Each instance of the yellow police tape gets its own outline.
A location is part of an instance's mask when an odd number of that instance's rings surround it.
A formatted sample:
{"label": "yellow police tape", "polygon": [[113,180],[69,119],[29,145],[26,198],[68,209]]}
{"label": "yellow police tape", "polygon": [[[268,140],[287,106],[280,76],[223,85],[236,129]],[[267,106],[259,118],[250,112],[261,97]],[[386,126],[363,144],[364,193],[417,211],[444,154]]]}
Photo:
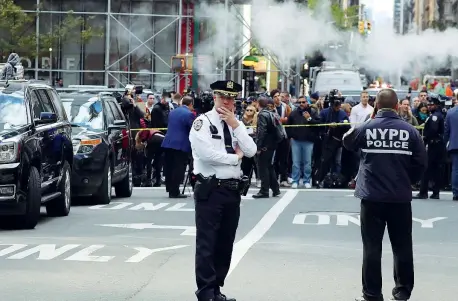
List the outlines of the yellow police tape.
{"label": "yellow police tape", "polygon": [[[315,124],[295,125],[283,125],[283,127],[315,127],[334,126],[345,126],[361,124],[362,123],[350,123],[346,122],[348,123],[327,123],[323,124],[323,123],[319,124]],[[153,130],[167,130],[167,128],[142,128],[138,129],[131,129],[131,131]],[[414,126],[415,128],[420,129],[424,129],[424,125],[420,125],[422,126]],[[245,126],[248,128],[256,128],[256,126]]]}

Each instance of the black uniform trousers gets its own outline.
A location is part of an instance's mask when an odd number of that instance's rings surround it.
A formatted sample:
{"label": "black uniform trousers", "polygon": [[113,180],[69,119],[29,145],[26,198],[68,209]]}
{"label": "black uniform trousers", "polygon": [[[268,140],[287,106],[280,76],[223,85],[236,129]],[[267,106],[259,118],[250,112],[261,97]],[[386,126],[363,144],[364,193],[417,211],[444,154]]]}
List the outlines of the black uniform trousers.
{"label": "black uniform trousers", "polygon": [[279,144],[278,142],[277,148],[275,154],[275,161],[274,159],[275,166],[275,170],[276,176],[280,178],[280,182],[287,181],[288,179],[288,157],[290,150],[290,148],[289,139],[283,139]]}
{"label": "black uniform trousers", "polygon": [[220,289],[224,284],[225,279],[229,270],[232,256],[233,245],[235,238],[240,216],[240,207],[241,197],[239,192],[220,187],[216,187],[211,193],[208,200],[203,200],[195,199],[196,244],[195,267],[197,289],[196,294],[199,300],[206,300],[214,298],[216,294],[220,293]]}
{"label": "black uniform trousers", "polygon": [[315,182],[322,182],[330,170],[333,165],[335,161],[336,154],[339,148],[342,147],[342,142],[339,140],[337,140],[330,136],[326,136],[323,141],[320,165],[317,170],[317,173],[315,178]]}
{"label": "black uniform trousers", "polygon": [[373,202],[362,199],[360,216],[361,224],[361,233],[363,245],[363,255],[362,276],[363,294],[367,301],[379,301],[383,300],[382,289],[382,275],[381,270],[382,244],[385,228],[387,227],[392,247],[394,262],[394,278],[395,286],[392,292],[393,296],[409,299],[414,286],[413,246],[412,245],[412,210],[410,202],[402,203],[391,203]]}
{"label": "black uniform trousers", "polygon": [[189,159],[189,153],[169,148],[165,148],[165,171],[166,191],[172,196],[177,196],[180,194],[179,187],[183,181],[185,176],[186,167],[188,163]]}
{"label": "black uniform trousers", "polygon": [[434,143],[429,143],[427,151],[428,163],[426,172],[423,175],[420,186],[420,194],[425,196],[428,194],[429,182],[432,181],[433,183],[432,189],[433,193],[438,195],[440,191],[442,184],[442,174],[446,156],[447,156],[446,151],[445,144],[441,141]]}
{"label": "black uniform trousers", "polygon": [[269,149],[260,152],[257,159],[258,167],[258,171],[261,183],[260,193],[268,195],[269,193],[269,187],[274,193],[279,191],[279,186],[276,174],[274,167],[272,163],[274,154],[274,150]]}

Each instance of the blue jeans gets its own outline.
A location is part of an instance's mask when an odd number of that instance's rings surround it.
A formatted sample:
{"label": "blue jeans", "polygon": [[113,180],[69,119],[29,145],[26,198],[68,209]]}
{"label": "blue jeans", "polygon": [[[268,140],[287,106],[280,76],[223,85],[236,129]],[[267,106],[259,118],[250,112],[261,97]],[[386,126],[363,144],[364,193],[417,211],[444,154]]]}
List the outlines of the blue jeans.
{"label": "blue jeans", "polygon": [[452,163],[452,173],[451,178],[453,195],[454,197],[458,197],[458,153],[453,153],[452,155],[451,153]]}
{"label": "blue jeans", "polygon": [[[293,183],[299,184],[299,181],[302,174],[304,175],[303,178],[304,183],[311,183],[311,176],[312,168],[311,168],[313,149],[314,143],[307,141],[298,141],[291,138],[292,160],[293,164],[292,169],[292,175]],[[302,169],[301,171],[302,164],[304,169],[302,173]]]}

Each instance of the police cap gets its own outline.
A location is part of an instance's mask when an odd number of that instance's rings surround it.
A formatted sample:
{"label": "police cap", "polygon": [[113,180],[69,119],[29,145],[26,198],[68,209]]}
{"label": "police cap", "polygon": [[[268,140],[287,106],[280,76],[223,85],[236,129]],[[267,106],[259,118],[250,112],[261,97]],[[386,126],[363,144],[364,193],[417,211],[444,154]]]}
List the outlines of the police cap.
{"label": "police cap", "polygon": [[214,92],[215,93],[223,96],[232,97],[236,97],[243,89],[241,85],[230,80],[225,80],[227,81],[217,81],[211,84],[210,87]]}
{"label": "police cap", "polygon": [[430,95],[428,98],[428,105],[440,105],[441,102],[439,97],[435,95]]}

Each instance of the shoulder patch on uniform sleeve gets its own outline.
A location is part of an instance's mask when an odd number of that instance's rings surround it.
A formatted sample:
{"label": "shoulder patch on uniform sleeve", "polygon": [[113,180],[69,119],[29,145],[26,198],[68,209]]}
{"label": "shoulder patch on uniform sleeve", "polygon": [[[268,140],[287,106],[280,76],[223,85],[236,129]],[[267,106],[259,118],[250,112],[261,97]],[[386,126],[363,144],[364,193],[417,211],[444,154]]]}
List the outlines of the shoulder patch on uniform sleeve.
{"label": "shoulder patch on uniform sleeve", "polygon": [[202,128],[203,122],[201,119],[196,119],[193,124],[193,126],[194,130],[198,131]]}
{"label": "shoulder patch on uniform sleeve", "polygon": [[437,121],[438,117],[434,115],[433,117],[432,115],[432,120],[435,121]]}

